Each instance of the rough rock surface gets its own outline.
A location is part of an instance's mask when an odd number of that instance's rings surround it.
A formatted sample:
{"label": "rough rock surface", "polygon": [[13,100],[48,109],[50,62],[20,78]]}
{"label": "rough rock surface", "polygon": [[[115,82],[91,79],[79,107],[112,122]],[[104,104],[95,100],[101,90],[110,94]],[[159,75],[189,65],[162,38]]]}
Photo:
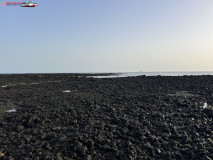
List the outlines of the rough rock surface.
{"label": "rough rock surface", "polygon": [[63,160],[81,159],[85,160],[112,159],[130,160],[137,159],[154,159],[158,160],[175,159],[186,159],[209,160],[213,159],[213,80],[213,76],[197,76],[163,77],[162,76],[150,77],[143,76],[137,77],[115,78],[101,79],[87,78],[83,75],[73,74],[31,74],[27,75],[0,75],[0,159],[11,160],[39,159],[50,160],[54,159]]}

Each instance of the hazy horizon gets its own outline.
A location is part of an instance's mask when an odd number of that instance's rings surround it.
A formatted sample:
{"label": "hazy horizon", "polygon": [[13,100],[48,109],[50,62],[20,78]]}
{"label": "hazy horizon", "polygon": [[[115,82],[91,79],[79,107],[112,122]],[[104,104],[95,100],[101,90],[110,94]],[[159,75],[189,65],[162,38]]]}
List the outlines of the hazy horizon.
{"label": "hazy horizon", "polygon": [[157,73],[155,74],[159,73],[160,75],[164,73],[175,73],[173,74],[182,73],[184,75],[186,72],[188,76],[189,75],[193,75],[193,73],[195,73],[199,75],[204,75],[208,73],[211,75],[213,75],[213,71],[153,71],[147,72],[143,71],[139,71],[137,72],[24,72],[8,73],[0,73],[1,74],[103,74],[101,73],[105,74],[110,73],[114,74],[112,73],[118,74],[116,73],[120,74],[119,73],[123,74],[128,73],[138,73],[139,75],[143,75],[143,73]]}
{"label": "hazy horizon", "polygon": [[[153,0],[147,1],[135,0],[134,2],[129,0],[91,0],[93,1],[83,0],[80,1],[73,0],[64,2],[34,1],[38,3],[38,6],[34,8],[25,8],[14,6],[0,6],[1,22],[1,31],[0,42],[1,46],[0,57],[0,73],[98,73],[121,72],[198,72],[213,71],[213,28],[213,19],[212,0],[206,0],[202,1],[198,0],[178,0],[173,1],[169,0]],[[6,1],[0,0],[1,4]],[[17,2],[13,0],[9,2]]]}

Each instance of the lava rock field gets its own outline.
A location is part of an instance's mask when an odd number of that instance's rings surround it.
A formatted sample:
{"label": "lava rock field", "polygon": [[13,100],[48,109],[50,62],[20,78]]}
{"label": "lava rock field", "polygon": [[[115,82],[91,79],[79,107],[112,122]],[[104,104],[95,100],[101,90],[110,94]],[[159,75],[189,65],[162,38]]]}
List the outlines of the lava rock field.
{"label": "lava rock field", "polygon": [[213,160],[213,76],[146,76],[115,78],[88,78],[87,75],[77,74],[9,74],[7,75],[0,75],[0,159],[5,160],[26,160],[30,159],[53,160],[150,160],[165,160],[169,159],[188,160]]}

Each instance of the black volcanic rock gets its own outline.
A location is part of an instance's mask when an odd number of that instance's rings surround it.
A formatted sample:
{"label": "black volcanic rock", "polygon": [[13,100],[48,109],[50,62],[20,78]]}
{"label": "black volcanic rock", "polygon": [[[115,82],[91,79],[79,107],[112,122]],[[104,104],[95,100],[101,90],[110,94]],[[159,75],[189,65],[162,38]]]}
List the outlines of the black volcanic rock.
{"label": "black volcanic rock", "polygon": [[84,74],[28,74],[20,75],[0,75],[0,159],[6,160],[37,159],[62,159],[66,160],[75,159],[83,160],[108,159],[146,159],[144,160],[153,159],[159,160],[172,159],[178,159],[209,160],[213,159],[213,110],[211,106],[213,105],[213,76],[190,76],[166,77],[162,76],[150,77],[146,76],[102,79],[89,78]]}

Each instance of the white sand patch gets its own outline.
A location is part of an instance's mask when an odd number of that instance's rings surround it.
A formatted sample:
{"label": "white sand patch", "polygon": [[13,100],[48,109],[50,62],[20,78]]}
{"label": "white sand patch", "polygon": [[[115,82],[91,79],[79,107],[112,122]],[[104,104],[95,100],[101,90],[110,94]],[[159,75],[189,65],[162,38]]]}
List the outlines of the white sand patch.
{"label": "white sand patch", "polygon": [[203,109],[204,107],[204,109],[208,107],[208,104],[205,102],[202,107]]}
{"label": "white sand patch", "polygon": [[39,84],[35,82],[36,83],[31,83],[29,84],[35,85]]}
{"label": "white sand patch", "polygon": [[209,104],[206,102],[201,106],[199,106],[203,109],[207,109],[205,108],[209,109],[212,109],[213,111],[213,106]]}
{"label": "white sand patch", "polygon": [[25,83],[9,84],[0,86],[3,88],[9,87],[20,86],[33,85],[38,85],[44,83],[58,83],[62,81],[60,80],[56,80],[58,81],[49,81],[39,82]]}
{"label": "white sand patch", "polygon": [[16,112],[16,109],[11,109],[13,110],[7,110],[6,112],[10,113],[15,112]]}
{"label": "white sand patch", "polygon": [[77,90],[66,90],[61,92],[65,93],[76,92],[78,92],[78,90]]}
{"label": "white sand patch", "polygon": [[52,82],[57,83],[61,82],[61,80],[57,80],[59,81],[46,81],[48,82]]}
{"label": "white sand patch", "polygon": [[192,94],[187,91],[179,91],[174,94],[167,94],[167,96],[171,96],[182,97],[198,97],[199,95]]}
{"label": "white sand patch", "polygon": [[65,93],[70,93],[72,91],[70,90],[66,90],[61,92]]}

